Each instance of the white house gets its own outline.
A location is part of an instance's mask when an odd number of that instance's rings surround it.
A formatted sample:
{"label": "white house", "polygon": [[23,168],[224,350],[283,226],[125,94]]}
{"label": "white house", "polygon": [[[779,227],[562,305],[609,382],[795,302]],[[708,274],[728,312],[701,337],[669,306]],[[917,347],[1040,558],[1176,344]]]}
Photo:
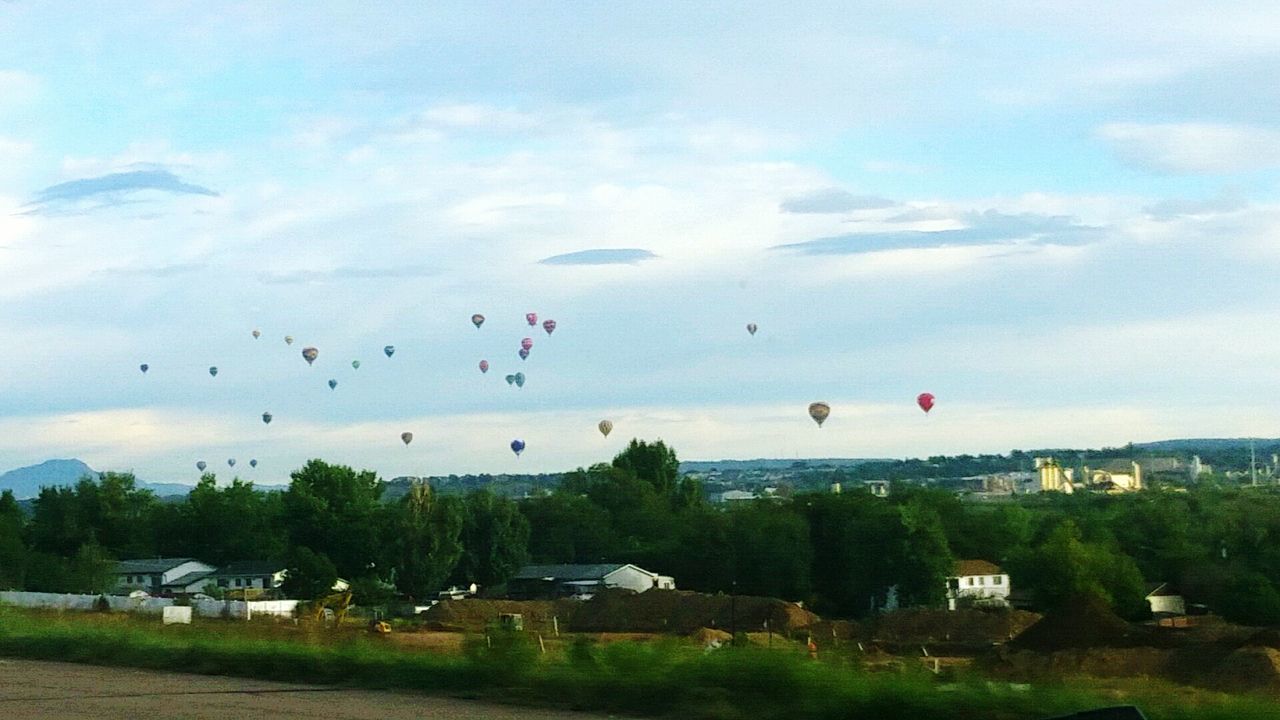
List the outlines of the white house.
{"label": "white house", "polygon": [[508,580],[508,594],[514,598],[576,597],[585,599],[591,597],[596,591],[607,588],[616,588],[642,592],[652,589],[675,589],[674,578],[647,571],[632,564],[606,564],[574,565],[533,565],[523,567]]}
{"label": "white house", "polygon": [[760,496],[753,492],[738,490],[731,490],[720,493],[717,497],[717,502],[722,503],[743,502],[758,500]]}
{"label": "white house", "polygon": [[873,496],[878,497],[888,497],[890,490],[890,485],[889,481],[875,480],[865,482],[866,487]]}
{"label": "white house", "polygon": [[1180,616],[1186,614],[1186,605],[1184,597],[1166,582],[1150,583],[1147,587],[1146,599],[1149,604],[1152,614],[1157,616],[1164,615],[1169,616],[1173,615]]}
{"label": "white house", "polygon": [[192,593],[200,591],[208,581],[209,576],[217,569],[213,566],[190,558],[157,558],[118,561],[115,572],[117,593],[126,594],[135,590],[142,590],[154,595],[165,593]]}
{"label": "white house", "polygon": [[951,576],[947,578],[947,588],[948,610],[956,610],[960,605],[970,604],[1007,606],[1011,588],[1009,576],[998,566],[985,560],[961,560],[955,562]]}

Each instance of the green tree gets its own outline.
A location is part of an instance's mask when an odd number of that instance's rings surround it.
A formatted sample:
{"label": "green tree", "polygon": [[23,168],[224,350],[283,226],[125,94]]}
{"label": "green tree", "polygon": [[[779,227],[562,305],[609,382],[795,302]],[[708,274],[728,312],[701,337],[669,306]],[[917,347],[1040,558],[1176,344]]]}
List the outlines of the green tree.
{"label": "green tree", "polygon": [[608,513],[585,497],[564,492],[557,492],[549,496],[527,500],[521,504],[521,510],[528,519],[530,527],[529,552],[532,562],[549,563],[591,563],[609,561],[614,553],[616,542]]}
{"label": "green tree", "polygon": [[809,526],[805,518],[787,506],[761,502],[733,509],[730,515],[730,532],[733,555],[726,559],[734,566],[737,592],[744,594],[799,600],[805,599],[811,594],[810,569],[812,557]]}
{"label": "green tree", "polygon": [[304,546],[296,546],[290,551],[286,575],[281,589],[287,597],[303,600],[310,600],[322,597],[330,593],[338,578],[338,572],[333,562],[325,554],[315,552]]}
{"label": "green tree", "polygon": [[613,466],[651,484],[658,493],[665,496],[671,495],[675,488],[679,473],[679,462],[674,449],[668,447],[663,441],[659,440],[651,444],[641,440],[633,439],[625,450],[618,454],[613,461]]}
{"label": "green tree", "polygon": [[340,575],[352,579],[363,577],[375,567],[384,549],[385,512],[380,502],[385,484],[371,471],[356,471],[347,466],[331,465],[320,460],[311,460],[301,469],[293,473],[291,483],[283,498],[283,522],[290,545],[295,548],[304,547],[331,560]]}
{"label": "green tree", "polygon": [[415,483],[401,500],[397,509],[394,527],[396,586],[401,592],[418,599],[428,598],[440,589],[453,571],[462,555],[461,537],[464,511],[457,499],[437,497],[426,483]]}
{"label": "green tree", "polygon": [[502,584],[527,561],[530,532],[529,523],[515,502],[485,490],[470,492],[464,499],[461,535],[462,553],[451,580],[456,584],[464,585],[474,581],[484,588]]}
{"label": "green tree", "polygon": [[265,493],[257,490],[251,482],[234,479],[230,484],[218,487],[215,476],[206,473],[181,503],[159,508],[154,523],[158,529],[157,544],[163,554],[194,557],[219,566],[238,560],[282,560],[286,553],[286,534],[282,526],[283,508],[281,494],[277,492]]}
{"label": "green tree", "polygon": [[28,555],[23,536],[25,517],[12,492],[6,489],[0,496],[0,589],[20,590],[24,588]]}
{"label": "green tree", "polygon": [[130,473],[101,473],[97,478],[85,477],[72,488],[43,487],[34,504],[30,533],[32,547],[69,558],[87,543],[98,543],[107,552],[120,557],[142,557],[156,554],[151,525],[158,502],[150,491],[136,487],[136,480]]}

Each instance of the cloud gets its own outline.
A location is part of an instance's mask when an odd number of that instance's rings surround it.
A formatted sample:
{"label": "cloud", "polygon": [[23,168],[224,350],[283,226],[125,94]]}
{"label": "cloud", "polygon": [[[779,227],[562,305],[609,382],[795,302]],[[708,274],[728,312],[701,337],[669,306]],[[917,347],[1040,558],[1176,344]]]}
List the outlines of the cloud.
{"label": "cloud", "polygon": [[207,268],[207,264],[200,262],[191,262],[187,263],[178,263],[160,266],[129,268],[111,268],[100,271],[104,274],[109,275],[133,277],[166,278],[198,272]]}
{"label": "cloud", "polygon": [[285,273],[264,273],[259,275],[259,280],[264,283],[277,285],[321,283],[351,280],[371,280],[426,277],[437,274],[438,270],[421,265],[375,268],[361,267],[340,267],[323,271],[302,270]]}
{"label": "cloud", "polygon": [[1226,174],[1255,171],[1280,167],[1280,131],[1255,126],[1194,123],[1143,124],[1139,123],[1110,123],[1100,127],[1097,133],[1123,161],[1141,169],[1161,173],[1188,174]]}
{"label": "cloud", "polygon": [[552,256],[540,260],[539,264],[550,265],[600,265],[623,264],[635,265],[643,261],[658,257],[652,252],[642,249],[593,249],[582,251]]}
{"label": "cloud", "polygon": [[861,210],[883,209],[896,206],[897,202],[876,196],[858,196],[838,188],[826,188],[784,200],[780,206],[782,211],[790,213],[812,214],[825,213],[840,213]]}
{"label": "cloud", "polygon": [[1244,199],[1234,193],[1223,193],[1215,197],[1198,199],[1188,198],[1170,198],[1143,208],[1144,212],[1154,220],[1167,221],[1189,216],[1218,215],[1237,211],[1249,206]]}
{"label": "cloud", "polygon": [[100,206],[115,206],[131,202],[127,196],[142,192],[149,191],[217,197],[218,193],[204,187],[183,182],[175,174],[163,169],[143,169],[69,181],[48,187],[36,193],[36,198],[26,206],[36,212],[46,208],[90,200],[101,200]]}
{"label": "cloud", "polygon": [[1011,243],[1023,241],[1051,244],[1078,244],[1087,242],[1102,230],[1098,227],[1078,224],[1075,219],[1065,216],[1052,216],[1029,213],[1010,215],[990,210],[982,213],[970,213],[963,217],[968,227],[934,231],[895,231],[845,234],[796,243],[773,246],[773,250],[785,250],[808,255],[842,255],[891,250],[932,248]]}

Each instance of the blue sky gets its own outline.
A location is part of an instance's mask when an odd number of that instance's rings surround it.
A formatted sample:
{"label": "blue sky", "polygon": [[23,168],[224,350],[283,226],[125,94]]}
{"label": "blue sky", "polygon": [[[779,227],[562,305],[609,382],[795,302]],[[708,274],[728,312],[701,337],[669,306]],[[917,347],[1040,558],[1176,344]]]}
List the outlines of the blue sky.
{"label": "blue sky", "polygon": [[[194,481],[194,461],[260,460],[254,479],[276,481],[313,455],[398,474],[559,470],[606,459],[629,437],[666,438],[684,457],[911,456],[1208,435],[1275,435],[1280,338],[1272,327],[1280,302],[1271,280],[1280,268],[1280,9],[1272,3],[977,3],[695,3],[225,3],[133,3],[125,14],[71,2],[0,2],[0,393],[0,468],[71,455],[103,468],[132,468],[149,480]],[[832,417],[820,431],[804,415],[812,400],[830,402]],[[523,323],[529,311],[558,322],[552,337]],[[925,390],[939,398],[927,419],[912,403]],[[515,356],[524,335],[536,341],[528,362]],[[605,416],[616,424],[609,441],[593,430]],[[518,460],[505,448],[517,436],[529,443]],[[526,373],[524,389],[508,388],[504,374]],[[298,354],[306,345],[321,350],[312,368]]]}

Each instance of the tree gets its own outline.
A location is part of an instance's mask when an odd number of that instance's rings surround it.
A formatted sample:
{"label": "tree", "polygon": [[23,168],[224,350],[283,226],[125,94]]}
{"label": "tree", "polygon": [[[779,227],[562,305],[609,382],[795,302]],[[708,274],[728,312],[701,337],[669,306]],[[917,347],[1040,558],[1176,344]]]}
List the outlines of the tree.
{"label": "tree", "polygon": [[348,466],[332,465],[319,460],[311,460],[301,469],[293,473],[290,487],[283,495],[283,523],[286,529],[289,543],[294,547],[304,547],[329,558],[339,574],[352,579],[363,577],[375,566],[383,551],[384,510],[380,503],[385,484],[371,471],[357,472]]}
{"label": "tree", "polygon": [[641,440],[633,439],[625,450],[618,454],[613,461],[613,466],[651,484],[663,496],[669,495],[674,491],[679,472],[679,462],[674,449],[668,447],[663,441],[659,440],[651,444]]}
{"label": "tree", "polygon": [[397,509],[394,535],[396,576],[395,584],[400,591],[415,598],[424,599],[438,591],[453,571],[462,555],[461,535],[463,526],[463,509],[455,498],[438,498],[426,483],[415,483],[401,500]]}
{"label": "tree", "polygon": [[789,507],[763,503],[754,503],[746,507],[736,508],[730,514],[732,554],[729,560],[734,566],[737,593],[798,600],[805,600],[811,592],[810,569],[812,554],[810,542],[810,530],[806,519]]}
{"label": "tree", "polygon": [[159,508],[154,523],[157,528],[157,544],[162,553],[178,556],[196,557],[216,565],[221,565],[240,560],[283,560],[286,553],[286,535],[282,526],[283,506],[279,492],[264,493],[256,489],[252,483],[236,479],[220,488],[212,474],[205,474],[181,503]]}
{"label": "tree", "polygon": [[527,561],[530,532],[529,523],[515,502],[485,490],[470,492],[463,501],[463,520],[461,532],[462,553],[451,580],[459,586],[474,582],[485,588],[502,584]]}
{"label": "tree", "polygon": [[97,543],[107,552],[122,557],[140,557],[155,554],[151,524],[158,501],[150,491],[136,488],[136,480],[130,473],[101,473],[97,478],[85,477],[72,488],[44,487],[35,501],[30,529],[31,544],[36,549],[66,557],[73,556],[85,543]]}
{"label": "tree", "polygon": [[24,586],[27,562],[27,549],[23,537],[25,517],[12,492],[6,489],[0,496],[0,589],[22,590]]}
{"label": "tree", "polygon": [[282,588],[285,595],[294,599],[310,600],[322,597],[330,593],[338,578],[338,572],[333,562],[325,554],[315,552],[304,546],[297,546],[291,550],[288,561],[288,566]]}
{"label": "tree", "polygon": [[550,496],[526,500],[521,505],[521,510],[528,519],[530,527],[529,553],[533,562],[550,563],[591,563],[609,561],[616,544],[608,513],[585,497],[557,491]]}

